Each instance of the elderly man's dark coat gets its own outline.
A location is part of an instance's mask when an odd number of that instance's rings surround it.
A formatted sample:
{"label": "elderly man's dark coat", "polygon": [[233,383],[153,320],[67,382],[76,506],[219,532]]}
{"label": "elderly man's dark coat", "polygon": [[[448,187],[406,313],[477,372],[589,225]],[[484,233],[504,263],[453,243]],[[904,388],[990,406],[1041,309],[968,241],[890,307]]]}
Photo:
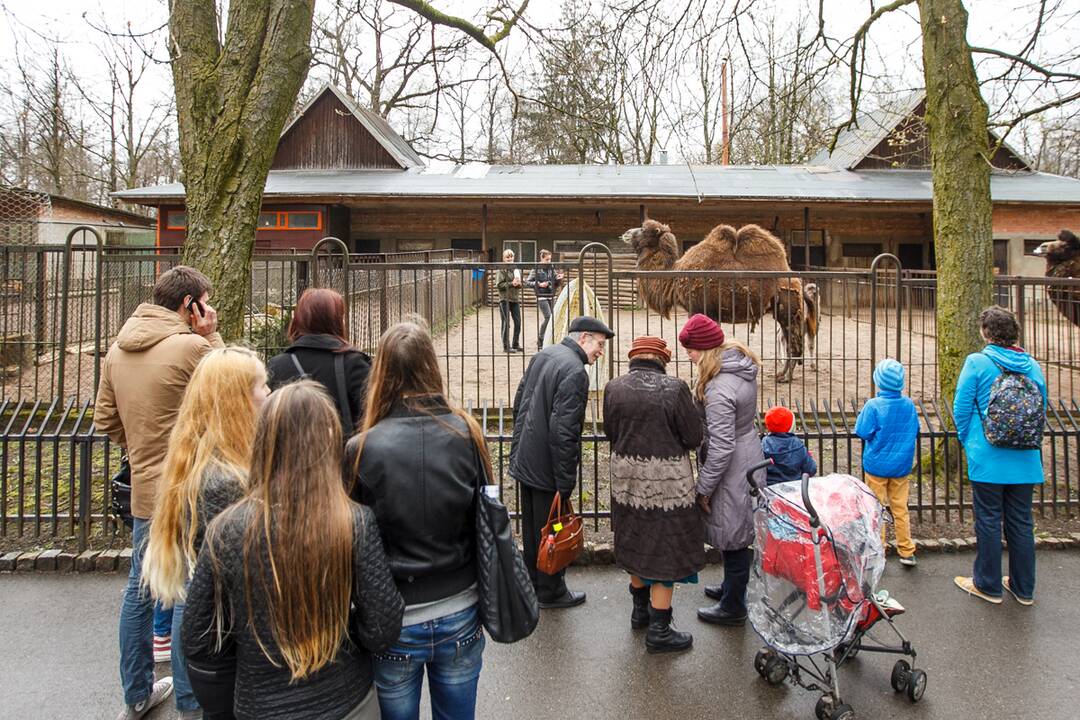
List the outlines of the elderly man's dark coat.
{"label": "elderly man's dark coat", "polygon": [[615,536],[614,549],[617,564],[632,574],[655,580],[677,580],[697,572],[704,566],[704,516],[695,503],[695,482],[688,452],[701,444],[703,433],[702,417],[686,384],[677,378],[666,375],[662,363],[649,360],[631,360],[630,372],[606,384],[604,404],[604,427],[611,444],[612,513]]}

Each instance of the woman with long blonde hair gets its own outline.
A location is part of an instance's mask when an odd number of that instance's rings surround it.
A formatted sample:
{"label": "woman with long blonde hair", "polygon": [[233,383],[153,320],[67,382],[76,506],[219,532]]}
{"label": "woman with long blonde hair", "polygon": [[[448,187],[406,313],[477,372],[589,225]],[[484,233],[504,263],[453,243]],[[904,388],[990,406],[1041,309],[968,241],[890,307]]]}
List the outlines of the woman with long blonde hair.
{"label": "woman with long blonde hair", "polygon": [[350,441],[347,450],[355,482],[353,497],[373,509],[382,532],[394,580],[406,603],[399,638],[387,652],[375,655],[375,677],[383,720],[418,720],[425,668],[428,676],[433,718],[473,719],[485,640],[477,609],[478,599],[475,536],[475,500],[477,484],[492,476],[489,457],[480,426],[469,414],[446,399],[434,343],[424,324],[405,321],[389,328],[381,337],[369,382],[363,433]]}
{"label": "woman with long blonde hair", "polygon": [[260,414],[255,431],[247,496],[211,522],[194,571],[181,633],[189,656],[201,660],[219,655],[227,643],[235,649],[235,684],[232,697],[233,713],[239,719],[366,720],[380,717],[372,683],[372,653],[385,649],[397,638],[404,606],[394,586],[373,512],[350,501],[341,480],[342,446],[341,425],[336,407],[320,383],[303,379],[273,392]]}
{"label": "woman with long blonde hair", "polygon": [[174,608],[171,655],[176,705],[182,716],[196,714],[199,708],[186,674],[184,651],[178,633],[183,617],[186,589],[207,524],[226,507],[243,497],[257,413],[269,392],[264,365],[255,353],[243,347],[226,347],[209,352],[191,375],[171,436],[143,566],[142,581],[156,599]]}
{"label": "woman with long blonde hair", "polygon": [[[689,319],[679,334],[679,341],[699,371],[693,395],[704,410],[705,438],[698,457],[699,472],[696,489],[698,504],[705,514],[706,542],[721,551],[724,565],[724,580],[720,586],[705,586],[706,596],[717,601],[715,605],[699,609],[698,616],[703,622],[727,626],[742,626],[746,618],[746,589],[749,578],[754,532],[751,499],[745,477],[746,468],[764,459],[756,428],[758,379],[761,364],[756,354],[742,342],[726,338],[718,323],[698,313]],[[764,486],[765,472],[760,471],[756,480],[759,486]]]}

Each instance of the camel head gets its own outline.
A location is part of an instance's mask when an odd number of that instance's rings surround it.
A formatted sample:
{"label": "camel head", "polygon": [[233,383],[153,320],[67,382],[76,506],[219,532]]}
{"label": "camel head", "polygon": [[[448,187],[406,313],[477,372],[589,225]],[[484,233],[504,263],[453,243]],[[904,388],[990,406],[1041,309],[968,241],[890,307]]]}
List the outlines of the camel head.
{"label": "camel head", "polygon": [[1057,240],[1045,242],[1033,251],[1034,255],[1044,257],[1051,266],[1080,257],[1080,238],[1070,231],[1064,229],[1059,232]]}
{"label": "camel head", "polygon": [[629,245],[638,256],[650,252],[654,252],[664,245],[678,246],[674,236],[671,232],[669,227],[655,220],[647,219],[640,228],[632,228],[626,231],[621,237],[622,241]]}

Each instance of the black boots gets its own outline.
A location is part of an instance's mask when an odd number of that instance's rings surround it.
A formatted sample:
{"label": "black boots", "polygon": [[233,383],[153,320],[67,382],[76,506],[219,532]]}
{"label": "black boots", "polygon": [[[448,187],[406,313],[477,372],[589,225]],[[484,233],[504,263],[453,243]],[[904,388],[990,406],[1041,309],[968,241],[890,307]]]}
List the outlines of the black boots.
{"label": "black boots", "polygon": [[647,585],[640,588],[636,588],[631,584],[629,588],[633,601],[633,608],[630,621],[631,627],[636,630],[648,627],[649,623],[649,615],[648,610],[650,602],[650,589]]}
{"label": "black boots", "polygon": [[645,642],[648,653],[653,654],[658,653],[683,651],[691,648],[693,640],[691,633],[675,631],[671,626],[672,620],[672,609],[658,610],[649,605],[648,609],[649,623]]}

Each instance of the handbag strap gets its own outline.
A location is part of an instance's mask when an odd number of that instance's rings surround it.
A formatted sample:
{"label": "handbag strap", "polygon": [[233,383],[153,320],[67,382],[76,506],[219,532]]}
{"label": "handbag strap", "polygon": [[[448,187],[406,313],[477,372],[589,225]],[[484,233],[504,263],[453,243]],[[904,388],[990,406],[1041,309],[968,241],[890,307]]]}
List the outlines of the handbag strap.
{"label": "handbag strap", "polygon": [[557,490],[556,490],[551,507],[549,512],[548,521],[549,524],[553,522],[562,516],[562,506],[561,493]]}
{"label": "handbag strap", "polygon": [[335,373],[338,397],[338,403],[341,408],[344,422],[344,432],[351,433],[354,428],[352,414],[346,389],[346,385],[344,365],[344,353],[335,353],[334,360]]}
{"label": "handbag strap", "polygon": [[307,378],[307,374],[300,362],[294,353],[288,353],[288,354],[294,365],[301,379]]}

